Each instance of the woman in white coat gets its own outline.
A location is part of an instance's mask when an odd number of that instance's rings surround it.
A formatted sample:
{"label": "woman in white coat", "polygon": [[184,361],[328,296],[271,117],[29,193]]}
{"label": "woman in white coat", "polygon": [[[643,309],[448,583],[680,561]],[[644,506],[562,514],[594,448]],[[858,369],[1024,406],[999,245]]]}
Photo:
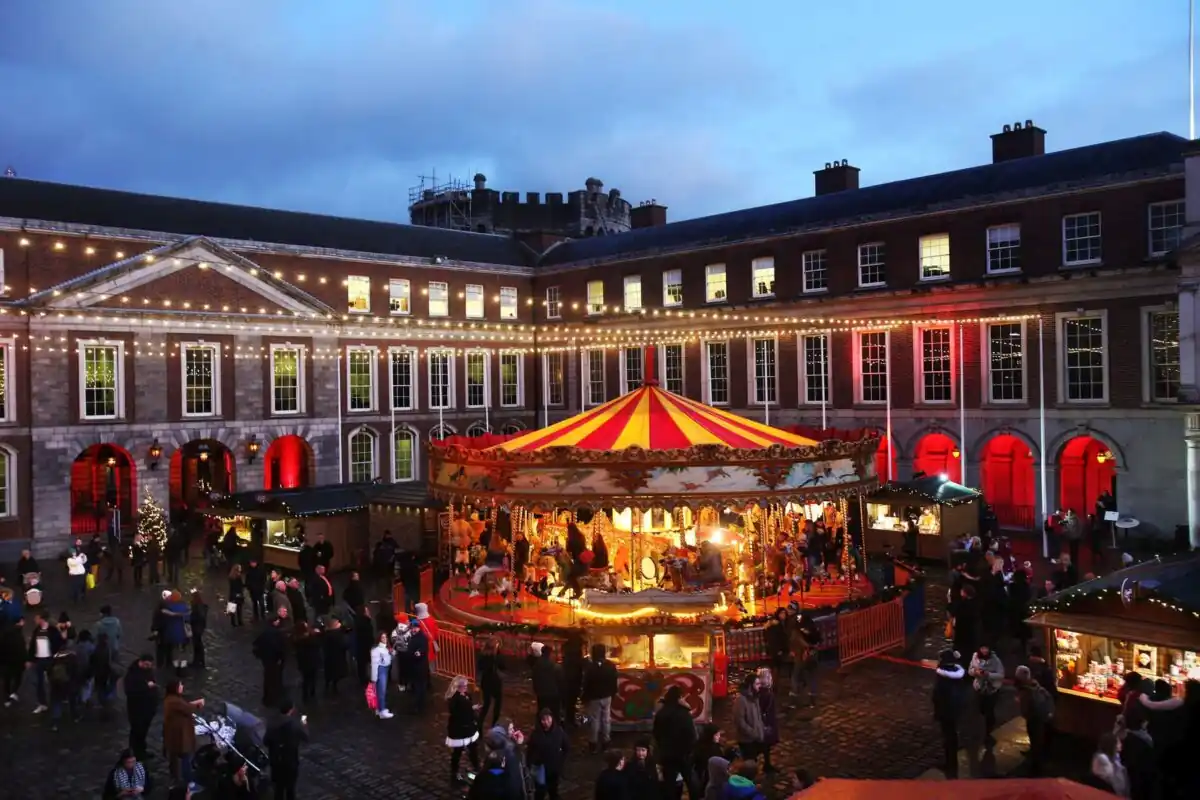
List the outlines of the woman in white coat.
{"label": "woman in white coat", "polygon": [[375,685],[377,705],[376,712],[379,719],[390,719],[394,716],[387,708],[387,691],[393,655],[390,648],[388,634],[381,633],[376,645],[371,651],[371,677]]}

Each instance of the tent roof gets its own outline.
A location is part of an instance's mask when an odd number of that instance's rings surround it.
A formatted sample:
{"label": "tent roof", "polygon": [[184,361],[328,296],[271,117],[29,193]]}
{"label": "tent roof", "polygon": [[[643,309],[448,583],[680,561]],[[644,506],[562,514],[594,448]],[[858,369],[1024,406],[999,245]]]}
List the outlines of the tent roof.
{"label": "tent roof", "polygon": [[1200,552],[1190,552],[1172,556],[1159,557],[1074,586],[1035,602],[1032,607],[1035,611],[1067,611],[1078,601],[1094,599],[1123,591],[1135,591],[1139,597],[1152,598],[1161,604],[1179,609],[1190,614],[1200,614]]}
{"label": "tent roof", "polygon": [[930,503],[937,503],[947,505],[955,505],[968,502],[982,496],[979,491],[942,478],[938,476],[927,476],[904,482],[890,482],[883,485],[869,500],[904,500],[910,498]]}
{"label": "tent roof", "polygon": [[1102,800],[1113,797],[1099,790],[1061,778],[1047,779],[1011,779],[964,781],[896,780],[857,780],[835,779],[821,780],[812,787],[794,796],[791,800],[876,800],[881,797],[890,800]]}
{"label": "tent roof", "polygon": [[440,504],[429,499],[427,484],[421,482],[398,484],[370,483],[346,483],[303,488],[250,491],[232,494],[215,501],[204,513],[218,517],[253,516],[268,518],[297,518],[340,515],[366,510],[374,502],[415,507],[426,507]]}

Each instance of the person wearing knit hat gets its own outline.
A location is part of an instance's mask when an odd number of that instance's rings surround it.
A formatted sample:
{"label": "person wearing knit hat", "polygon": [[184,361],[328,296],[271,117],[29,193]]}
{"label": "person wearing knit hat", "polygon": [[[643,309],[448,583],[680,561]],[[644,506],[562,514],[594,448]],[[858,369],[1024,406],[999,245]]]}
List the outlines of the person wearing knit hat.
{"label": "person wearing knit hat", "polygon": [[965,701],[965,672],[960,663],[960,653],[952,649],[945,649],[939,656],[932,699],[934,710],[934,717],[940,728],[943,742],[943,770],[947,779],[956,779],[958,774],[959,724]]}
{"label": "person wearing knit hat", "polygon": [[543,653],[544,648],[544,644],[540,642],[533,642],[530,647],[531,653],[536,657],[541,657]]}
{"label": "person wearing knit hat", "polygon": [[427,657],[430,664],[431,671],[437,659],[437,655],[440,651],[439,636],[439,626],[430,613],[426,603],[417,603],[414,607],[414,614],[428,640],[428,653]]}

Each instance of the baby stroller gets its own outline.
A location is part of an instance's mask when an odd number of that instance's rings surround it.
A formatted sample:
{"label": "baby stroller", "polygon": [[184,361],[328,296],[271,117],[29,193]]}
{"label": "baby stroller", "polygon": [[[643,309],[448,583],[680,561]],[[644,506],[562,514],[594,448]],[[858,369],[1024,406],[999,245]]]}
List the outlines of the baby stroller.
{"label": "baby stroller", "polygon": [[219,701],[204,709],[204,714],[193,713],[197,746],[193,761],[194,782],[204,787],[216,788],[223,778],[233,770],[231,759],[237,755],[245,762],[251,782],[261,791],[269,784],[268,772],[269,764],[264,742],[267,727],[264,721],[231,703]]}

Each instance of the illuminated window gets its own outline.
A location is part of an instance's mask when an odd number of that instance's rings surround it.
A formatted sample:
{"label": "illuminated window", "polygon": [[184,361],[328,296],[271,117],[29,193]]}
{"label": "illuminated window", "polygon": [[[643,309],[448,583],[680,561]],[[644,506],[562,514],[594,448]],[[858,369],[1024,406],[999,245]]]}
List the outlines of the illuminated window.
{"label": "illuminated window", "polygon": [[888,402],[888,333],[884,331],[860,332],[858,336],[859,402],[866,404],[884,403]]}
{"label": "illuminated window", "polygon": [[683,289],[682,278],[680,269],[672,269],[668,270],[664,270],[662,279],[663,283],[663,307],[674,307],[682,305],[683,301]]}
{"label": "illuminated window", "polygon": [[14,484],[14,466],[15,460],[13,452],[7,446],[0,446],[0,517],[6,518],[15,516],[15,509],[13,488]]}
{"label": "illuminated window", "polygon": [[753,398],[756,405],[765,405],[775,403],[777,399],[777,375],[776,366],[777,344],[775,339],[755,339],[751,342],[753,346],[754,372]]}
{"label": "illuminated window", "polygon": [[604,299],[604,285],[603,281],[589,281],[587,284],[587,313],[590,315],[595,315],[603,313],[605,304]]}
{"label": "illuminated window", "polygon": [[626,311],[636,311],[642,308],[642,289],[640,276],[636,275],[625,276],[623,281],[624,295],[624,307]]}
{"label": "illuminated window", "polygon": [[989,227],[987,231],[987,273],[992,274],[1020,271],[1021,265],[1020,258],[1021,230],[1019,224],[1009,224]]}
{"label": "illuminated window", "polygon": [[219,346],[212,344],[189,344],[181,344],[181,351],[183,416],[189,417],[218,415],[220,411],[219,380],[220,363]]}
{"label": "illuminated window", "polygon": [[500,403],[502,407],[518,407],[522,405],[523,393],[522,389],[523,355],[518,353],[502,351],[499,356],[500,390]]}
{"label": "illuminated window", "polygon": [[884,243],[877,242],[858,245],[858,284],[860,288],[872,288],[886,285],[886,247]]}
{"label": "illuminated window", "polygon": [[348,309],[350,313],[370,313],[371,306],[370,287],[370,281],[368,277],[362,276],[348,276],[347,284]]}
{"label": "illuminated window", "polygon": [[1180,336],[1179,313],[1173,310],[1149,311],[1147,315],[1149,386],[1150,401],[1158,403],[1177,402],[1180,388]]}
{"label": "illuminated window", "polygon": [[949,234],[941,233],[919,237],[920,280],[924,281],[945,279],[949,278],[951,273],[950,250],[950,239]]}
{"label": "illuminated window", "polygon": [[468,408],[483,408],[486,403],[487,379],[487,354],[479,351],[472,351],[465,354],[466,386],[466,403]]}
{"label": "illuminated window", "polygon": [[429,408],[434,410],[441,409],[448,409],[453,407],[453,351],[444,349],[428,350],[427,355],[429,378]]}
{"label": "illuminated window", "polygon": [[373,430],[366,428],[360,428],[350,434],[348,441],[349,461],[349,482],[372,482],[378,475],[378,438]]}
{"label": "illuminated window", "polygon": [[1106,315],[1101,312],[1086,315],[1066,314],[1058,315],[1061,369],[1060,376],[1062,397],[1067,402],[1097,403],[1107,401],[1107,342]]}
{"label": "illuminated window", "polygon": [[725,302],[727,298],[726,269],[725,264],[712,264],[705,267],[706,292],[706,302],[711,303]]}
{"label": "illuminated window", "polygon": [[416,479],[416,467],[417,435],[409,429],[396,429],[393,452],[393,482],[411,481]]}
{"label": "illuminated window", "polygon": [[389,305],[390,313],[394,315],[407,315],[411,313],[411,285],[408,279],[390,279],[389,284]]}
{"label": "illuminated window", "polygon": [[606,401],[605,351],[600,349],[583,350],[586,391],[586,405],[600,405]]}
{"label": "illuminated window", "polygon": [[985,367],[988,374],[988,401],[992,403],[1019,403],[1025,400],[1024,326],[1020,322],[987,324],[987,361]]}
{"label": "illuminated window", "polygon": [[427,289],[428,295],[428,313],[430,317],[445,317],[449,315],[449,295],[448,284],[444,282],[429,282]]}
{"label": "illuminated window", "polygon": [[724,342],[705,342],[705,359],[705,382],[706,394],[705,401],[711,405],[728,405],[729,399],[728,344]]}
{"label": "illuminated window", "polygon": [[685,393],[684,378],[684,347],[681,343],[672,345],[663,345],[662,350],[664,387],[668,391],[681,395]]}
{"label": "illuminated window", "polygon": [[466,310],[466,317],[469,319],[483,319],[485,316],[485,300],[484,289],[482,285],[478,285],[468,284],[465,288]]}
{"label": "illuminated window", "polygon": [[409,348],[391,348],[389,352],[392,410],[403,411],[416,409],[415,400],[417,395],[416,386],[416,372],[417,350]]}
{"label": "illuminated window", "polygon": [[12,376],[11,371],[14,365],[13,355],[15,351],[15,339],[0,340],[0,421],[13,421],[15,408],[12,393]]}
{"label": "illuminated window", "polygon": [[775,267],[773,257],[763,257],[752,260],[752,297],[757,298],[773,297],[775,293]]}
{"label": "illuminated window", "polygon": [[919,360],[921,392],[921,401],[925,403],[948,403],[954,400],[953,381],[953,355],[952,332],[949,327],[919,328]]}
{"label": "illuminated window", "polygon": [[565,360],[563,351],[552,351],[544,354],[544,366],[546,391],[545,402],[548,406],[563,406],[565,402]]}
{"label": "illuminated window", "polygon": [[302,413],[304,396],[303,387],[303,360],[300,348],[287,345],[271,345],[272,413],[277,415]]}
{"label": "illuminated window", "polygon": [[1150,204],[1148,211],[1148,235],[1150,256],[1162,255],[1175,249],[1181,241],[1185,218],[1185,204],[1183,200],[1177,200]]}
{"label": "illuminated window", "polygon": [[556,286],[546,288],[546,315],[547,319],[560,319],[562,311],[562,304],[560,287]]}
{"label": "illuminated window", "polygon": [[123,369],[124,343],[111,344],[96,342],[79,342],[80,415],[82,419],[116,419],[122,417],[124,412]]}
{"label": "illuminated window", "polygon": [[801,336],[801,352],[803,360],[803,401],[808,404],[829,403],[828,387],[829,365],[829,334],[809,334]]}
{"label": "illuminated window", "polygon": [[375,381],[377,366],[375,348],[363,347],[349,347],[346,354],[347,407],[348,411],[369,411],[375,409]]}
{"label": "illuminated window", "polygon": [[501,287],[499,295],[500,299],[500,319],[505,320],[514,320],[518,318],[519,293],[517,287]]}
{"label": "illuminated window", "polygon": [[1101,262],[1102,257],[1101,212],[1086,213],[1064,216],[1062,224],[1063,232],[1063,265],[1075,265]]}
{"label": "illuminated window", "polygon": [[804,293],[823,292],[828,290],[827,271],[827,262],[826,251],[822,250],[803,252],[802,259],[802,288]]}

